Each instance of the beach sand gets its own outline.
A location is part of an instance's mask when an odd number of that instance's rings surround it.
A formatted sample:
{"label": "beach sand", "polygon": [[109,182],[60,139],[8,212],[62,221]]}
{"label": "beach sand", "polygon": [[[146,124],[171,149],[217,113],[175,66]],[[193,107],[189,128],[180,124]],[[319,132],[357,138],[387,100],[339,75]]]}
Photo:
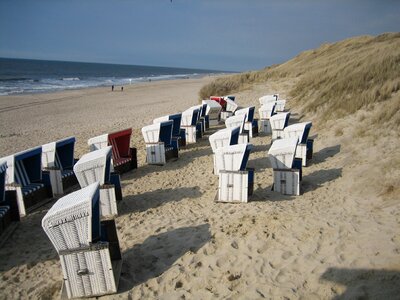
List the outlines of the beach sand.
{"label": "beach sand", "polygon": [[[179,159],[164,166],[150,166],[145,164],[145,148],[140,128],[160,116],[181,111],[198,103],[198,92],[202,85],[210,81],[210,76],[200,79],[192,79],[145,83],[125,87],[123,92],[102,88],[45,94],[0,97],[0,157],[71,135],[77,138],[76,157],[88,152],[87,139],[96,135],[130,127],[135,128],[131,145],[137,147],[139,168],[122,176],[123,200],[119,205],[119,215],[116,221],[123,258],[122,273],[117,294],[103,297],[106,299],[216,299],[252,299],[271,298],[275,299],[396,298],[400,291],[400,258],[399,201],[389,200],[380,196],[379,183],[373,171],[379,154],[364,145],[351,143],[351,125],[358,116],[353,116],[324,127],[313,126],[312,135],[318,133],[314,146],[314,157],[311,165],[303,169],[302,196],[284,196],[271,191],[272,173],[267,156],[271,137],[261,135],[251,140],[254,145],[248,165],[256,169],[254,192],[250,202],[245,204],[223,204],[214,202],[219,178],[212,174],[213,159],[207,136],[223,126],[212,128],[201,141],[182,150]],[[62,281],[62,274],[57,254],[41,227],[41,220],[51,203],[24,218],[12,236],[0,250],[0,298],[59,298]],[[285,98],[293,83],[281,80],[254,87],[235,95],[240,106],[255,105],[258,110],[258,97],[275,92]],[[400,144],[396,141],[384,151],[394,151]],[[299,113],[292,110],[292,122],[300,117]],[[345,131],[341,136],[337,135],[338,125]]]}

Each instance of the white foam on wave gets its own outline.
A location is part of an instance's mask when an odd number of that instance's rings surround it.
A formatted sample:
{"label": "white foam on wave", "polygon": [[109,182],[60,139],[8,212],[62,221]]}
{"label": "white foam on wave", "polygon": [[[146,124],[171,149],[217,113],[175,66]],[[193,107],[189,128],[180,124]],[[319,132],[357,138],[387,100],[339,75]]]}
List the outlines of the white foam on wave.
{"label": "white foam on wave", "polygon": [[62,78],[63,81],[78,81],[81,79],[77,77],[65,77],[67,78]]}

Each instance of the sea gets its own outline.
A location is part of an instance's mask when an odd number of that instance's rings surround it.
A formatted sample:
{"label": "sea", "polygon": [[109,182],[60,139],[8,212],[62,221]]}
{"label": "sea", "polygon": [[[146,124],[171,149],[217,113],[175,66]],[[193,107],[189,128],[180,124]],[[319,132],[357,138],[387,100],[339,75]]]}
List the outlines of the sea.
{"label": "sea", "polygon": [[19,59],[0,58],[0,95],[6,95],[30,93],[43,93],[63,90],[80,89],[92,87],[111,86],[124,86],[140,82],[186,78],[194,78],[204,76],[210,74],[218,74],[223,73],[222,71],[165,67],[111,64],[75,62]]}

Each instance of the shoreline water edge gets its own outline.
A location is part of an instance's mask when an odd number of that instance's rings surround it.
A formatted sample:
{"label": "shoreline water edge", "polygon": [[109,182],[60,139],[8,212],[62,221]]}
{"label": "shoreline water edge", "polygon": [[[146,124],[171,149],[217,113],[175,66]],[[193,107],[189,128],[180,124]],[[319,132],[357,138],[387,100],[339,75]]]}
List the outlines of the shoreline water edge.
{"label": "shoreline water edge", "polygon": [[124,86],[145,82],[165,80],[184,79],[192,79],[210,75],[221,75],[228,72],[220,71],[180,68],[126,65],[71,62],[17,59],[10,59],[0,58],[0,96],[28,94],[49,93],[67,90],[76,90],[99,87]]}

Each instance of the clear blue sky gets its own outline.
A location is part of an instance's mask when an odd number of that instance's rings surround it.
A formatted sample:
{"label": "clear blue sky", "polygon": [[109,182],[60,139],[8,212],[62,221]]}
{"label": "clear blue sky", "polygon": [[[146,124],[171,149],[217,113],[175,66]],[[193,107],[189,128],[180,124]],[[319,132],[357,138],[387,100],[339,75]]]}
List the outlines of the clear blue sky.
{"label": "clear blue sky", "polygon": [[317,47],[322,43],[333,42],[352,36],[400,31],[400,1],[370,0],[326,1],[299,0],[295,1],[283,0],[279,1],[267,0],[196,0],[75,0],[0,0],[0,57],[30,58],[39,59],[99,62],[211,69],[240,71],[244,70],[259,69],[272,64],[282,62],[305,50]]}

